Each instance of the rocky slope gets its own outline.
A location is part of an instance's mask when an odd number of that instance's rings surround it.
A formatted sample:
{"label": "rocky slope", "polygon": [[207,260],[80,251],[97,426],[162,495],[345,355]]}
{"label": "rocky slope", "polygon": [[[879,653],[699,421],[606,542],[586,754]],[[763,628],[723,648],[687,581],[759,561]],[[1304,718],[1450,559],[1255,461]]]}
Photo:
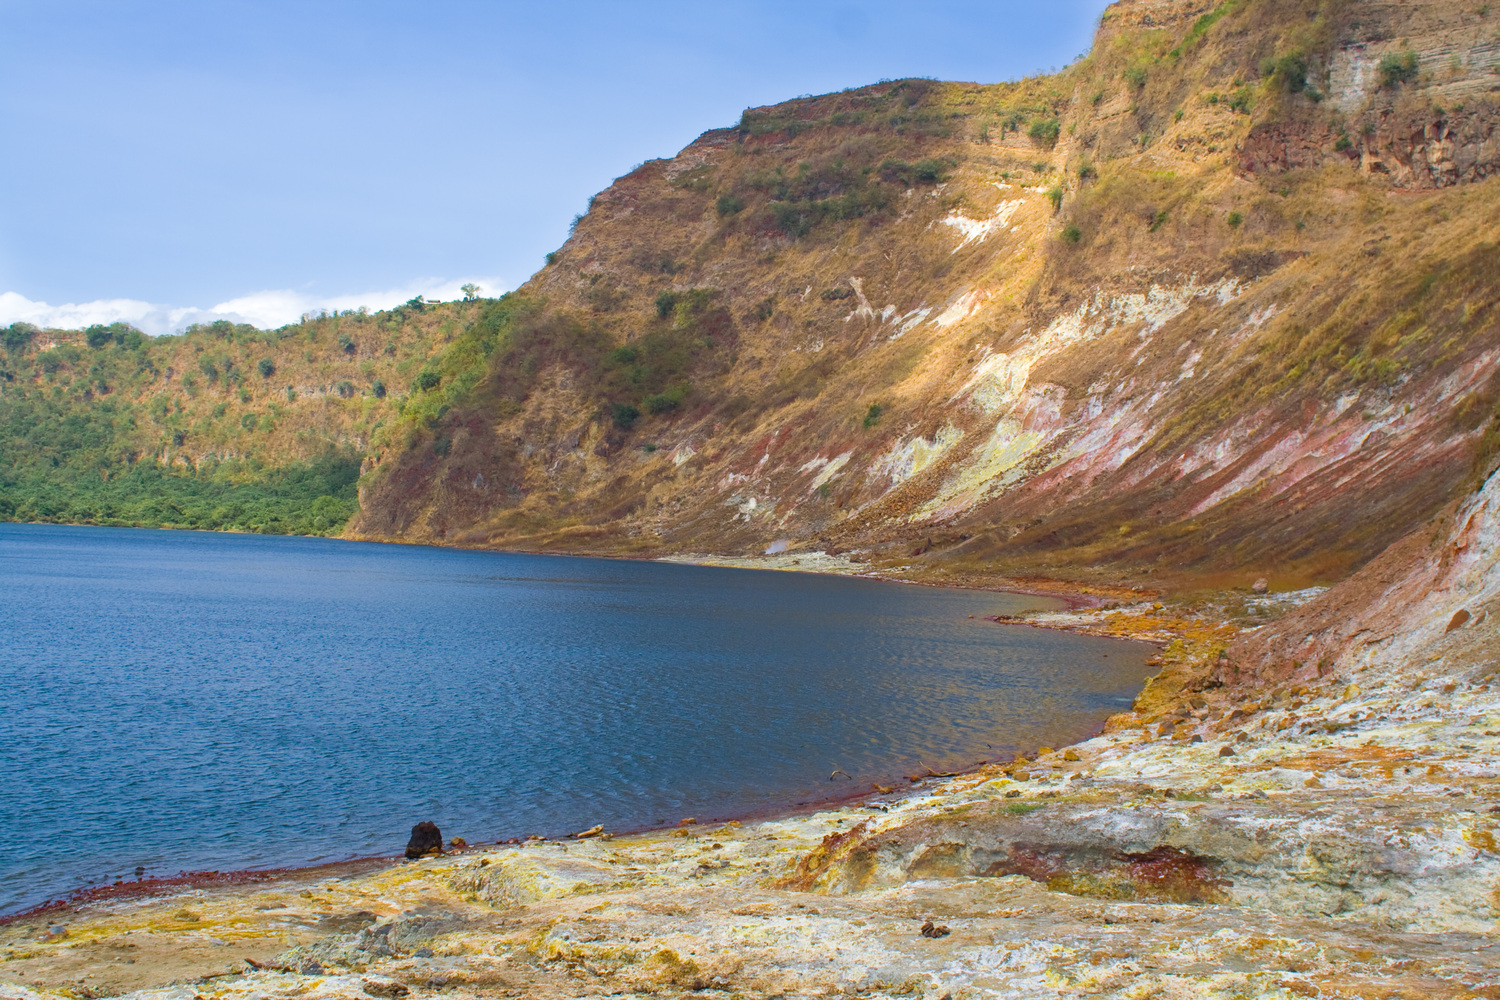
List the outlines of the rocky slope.
{"label": "rocky slope", "polygon": [[1216,5],[1185,1],[1117,3],[1106,12],[1092,54],[1056,76],[990,86],[905,80],[746,112],[738,127],[708,132],[672,160],[647,162],[598,195],[554,260],[508,301],[503,336],[436,360],[443,384],[410,400],[406,422],[376,443],[352,536],[611,553],[735,555],[822,550],[932,579],[1038,577],[1165,588],[1243,585],[1263,574],[1285,589],[1342,578],[1467,490],[1500,394],[1496,185],[1500,14],[1463,2],[1320,3],[1267,0]]}

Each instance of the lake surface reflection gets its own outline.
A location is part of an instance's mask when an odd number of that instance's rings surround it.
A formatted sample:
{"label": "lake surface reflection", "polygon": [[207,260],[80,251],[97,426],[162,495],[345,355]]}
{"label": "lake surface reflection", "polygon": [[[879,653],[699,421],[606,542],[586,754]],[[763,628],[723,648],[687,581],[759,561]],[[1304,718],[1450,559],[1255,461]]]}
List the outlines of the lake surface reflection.
{"label": "lake surface reflection", "polygon": [[474,842],[603,826],[620,830],[778,809],[888,782],[927,764],[940,770],[1086,735],[1132,698],[1147,675],[1148,646],[992,623],[981,617],[1038,605],[1036,598],[798,574],[258,536],[0,524],[0,822],[12,835],[0,863],[0,913],[120,876],[285,865],[401,851],[411,824],[426,818]]}

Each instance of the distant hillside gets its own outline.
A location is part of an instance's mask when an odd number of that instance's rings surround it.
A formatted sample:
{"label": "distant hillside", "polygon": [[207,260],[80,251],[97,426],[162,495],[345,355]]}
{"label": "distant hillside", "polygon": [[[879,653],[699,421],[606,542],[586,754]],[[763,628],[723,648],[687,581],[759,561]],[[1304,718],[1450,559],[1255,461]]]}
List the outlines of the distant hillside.
{"label": "distant hillside", "polygon": [[444,381],[415,395],[401,429],[375,443],[353,536],[610,553],[833,551],[936,579],[998,574],[1161,586],[1241,584],[1267,574],[1279,585],[1339,579],[1428,518],[1492,461],[1500,358],[1500,148],[1500,13],[1470,3],[1131,0],[1107,10],[1091,55],[1057,75],[992,86],[909,79],[747,111],[737,126],[708,132],[673,159],[645,164],[598,195],[551,263],[507,301],[499,334],[434,359]]}
{"label": "distant hillside", "polygon": [[155,343],[23,344],[6,355],[0,492],[15,517],[330,531],[355,507],[349,480],[363,462],[350,537],[610,554],[829,552],[938,581],[1027,577],[1158,588],[1238,586],[1265,575],[1279,588],[1341,579],[1471,488],[1500,454],[1500,103],[1500,11],[1458,0],[1127,0],[1106,10],[1091,54],[1057,75],[992,86],[907,79],[747,111],[736,126],[708,132],[672,159],[647,162],[596,196],[564,245],[521,290],[498,301],[321,320],[273,333],[215,327]]}
{"label": "distant hillside", "polygon": [[0,330],[0,519],[95,524],[186,527],[279,533],[338,534],[357,508],[356,480],[372,437],[394,416],[428,356],[481,316],[486,303],[412,304],[387,313],[325,316],[270,332],[220,321],[177,336],[150,338],[123,324],[72,332],[37,329],[22,323]]}

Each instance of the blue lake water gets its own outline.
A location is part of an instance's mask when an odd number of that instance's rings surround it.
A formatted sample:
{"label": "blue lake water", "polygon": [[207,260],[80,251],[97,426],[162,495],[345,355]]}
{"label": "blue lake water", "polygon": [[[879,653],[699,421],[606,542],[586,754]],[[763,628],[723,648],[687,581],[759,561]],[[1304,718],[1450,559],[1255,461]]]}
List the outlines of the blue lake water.
{"label": "blue lake water", "polygon": [[731,818],[849,794],[930,766],[939,770],[1084,736],[1133,697],[1148,672],[1145,645],[990,623],[981,617],[1038,605],[1036,598],[815,575],[243,535],[0,524],[0,825],[9,834],[0,861],[0,913],[121,876],[303,864],[402,851],[411,825],[426,818],[473,842],[580,830],[598,823],[623,831],[685,818]]}

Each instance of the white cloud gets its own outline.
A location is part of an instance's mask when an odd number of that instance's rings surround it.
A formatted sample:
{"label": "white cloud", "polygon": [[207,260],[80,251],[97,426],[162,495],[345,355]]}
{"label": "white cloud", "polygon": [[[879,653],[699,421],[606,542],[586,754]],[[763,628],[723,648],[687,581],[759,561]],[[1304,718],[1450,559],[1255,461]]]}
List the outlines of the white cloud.
{"label": "white cloud", "polygon": [[508,288],[500,278],[421,279],[402,286],[358,294],[323,296],[291,290],[268,290],[237,297],[207,308],[171,306],[130,299],[112,299],[55,305],[29,299],[17,292],[0,292],[0,326],[23,321],[45,328],[76,329],[99,323],[126,322],[152,335],[178,332],[190,324],[225,319],[269,329],[296,322],[306,313],[367,308],[372,311],[394,307],[420,294],[430,300],[445,301],[462,297],[461,285],[470,282],[478,285],[485,296],[497,296]]}

